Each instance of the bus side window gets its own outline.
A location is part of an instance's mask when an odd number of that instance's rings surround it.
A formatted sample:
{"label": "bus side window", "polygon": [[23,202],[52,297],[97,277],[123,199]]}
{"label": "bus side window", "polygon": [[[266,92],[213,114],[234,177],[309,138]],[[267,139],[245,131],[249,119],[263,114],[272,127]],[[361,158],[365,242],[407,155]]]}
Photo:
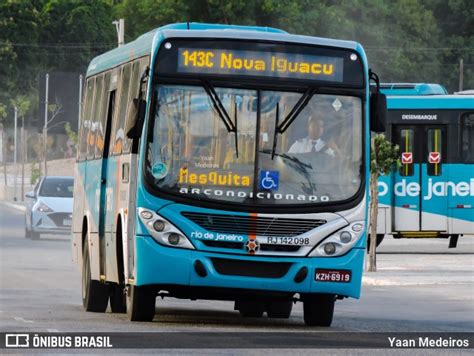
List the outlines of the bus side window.
{"label": "bus side window", "polygon": [[443,144],[442,139],[442,129],[428,129],[427,136],[427,149],[428,157],[426,158],[427,162],[427,171],[429,176],[437,176],[441,175],[442,171],[442,167],[441,163],[444,158],[442,148]]}
{"label": "bus side window", "polygon": [[468,163],[474,162],[474,113],[466,115],[462,117],[461,122],[462,129],[461,130],[461,147],[462,161]]}
{"label": "bus side window", "polygon": [[100,101],[102,96],[103,82],[103,76],[101,75],[96,78],[93,103],[91,111],[92,113],[90,122],[91,122],[88,138],[87,159],[94,159],[95,153],[95,145],[98,127],[99,117]]}
{"label": "bus side window", "polygon": [[[132,65],[132,70],[130,82],[130,88],[127,100],[125,122],[135,119],[130,115],[136,111],[131,110],[133,105],[133,99],[138,97],[138,92],[140,77],[140,63],[137,59]],[[123,153],[130,153],[131,141],[127,136],[127,132],[124,132],[124,138],[125,136],[123,147]],[[125,123],[123,127],[126,127]]]}
{"label": "bus side window", "polygon": [[93,101],[94,87],[95,78],[90,78],[87,80],[86,87],[85,104],[82,111],[80,137],[79,154],[78,157],[80,161],[86,159],[87,151],[87,145],[89,136],[89,132],[91,119],[91,110]]}
{"label": "bus side window", "polygon": [[[413,176],[414,172],[414,164],[413,166],[414,160],[414,129],[400,129],[400,139],[399,143],[401,155],[402,155],[401,160],[402,164],[400,168],[400,176]],[[411,161],[409,158],[411,153]]]}
{"label": "bus side window", "polygon": [[122,72],[120,86],[120,92],[118,106],[119,109],[116,118],[116,124],[114,132],[113,147],[112,153],[115,155],[121,154],[124,142],[125,137],[124,130],[124,124],[126,113],[131,73],[131,64],[127,64],[122,68]]}
{"label": "bus side window", "polygon": [[102,157],[103,148],[104,148],[106,118],[107,116],[107,110],[108,98],[110,82],[110,72],[107,72],[104,77],[103,87],[102,94],[100,101],[98,104],[100,106],[99,113],[97,120],[96,142],[95,145],[95,158],[98,159]]}

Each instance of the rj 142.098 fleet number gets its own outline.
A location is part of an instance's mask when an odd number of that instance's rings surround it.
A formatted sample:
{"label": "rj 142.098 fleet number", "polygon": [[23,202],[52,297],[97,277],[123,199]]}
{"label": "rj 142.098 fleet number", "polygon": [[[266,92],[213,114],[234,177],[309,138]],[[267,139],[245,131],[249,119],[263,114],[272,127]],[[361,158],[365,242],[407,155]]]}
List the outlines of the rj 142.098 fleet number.
{"label": "rj 142.098 fleet number", "polygon": [[295,237],[267,237],[267,243],[270,244],[294,245],[309,245],[310,241],[310,239],[309,238]]}

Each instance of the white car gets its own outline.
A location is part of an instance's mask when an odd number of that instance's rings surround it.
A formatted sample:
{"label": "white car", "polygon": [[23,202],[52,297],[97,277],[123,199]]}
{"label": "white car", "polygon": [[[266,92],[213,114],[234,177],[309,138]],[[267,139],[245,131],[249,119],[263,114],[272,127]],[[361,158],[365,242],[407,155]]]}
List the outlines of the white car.
{"label": "white car", "polygon": [[27,202],[25,216],[25,238],[39,239],[40,234],[69,234],[71,230],[73,202],[73,197],[74,181],[72,177],[49,176],[42,177],[34,189],[26,194]]}

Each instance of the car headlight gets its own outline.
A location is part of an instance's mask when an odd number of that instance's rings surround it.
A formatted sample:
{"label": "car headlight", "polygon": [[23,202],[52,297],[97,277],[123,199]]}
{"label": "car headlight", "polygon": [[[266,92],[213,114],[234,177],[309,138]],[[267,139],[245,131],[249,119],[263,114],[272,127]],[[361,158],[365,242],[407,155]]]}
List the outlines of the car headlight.
{"label": "car headlight", "polygon": [[187,237],[176,227],[166,219],[152,211],[144,208],[137,208],[138,214],[141,221],[151,236],[159,243],[163,245],[188,249],[195,249],[194,247]]}
{"label": "car headlight", "polygon": [[333,257],[342,255],[348,252],[362,236],[365,230],[365,225],[364,221],[358,221],[352,223],[346,227],[332,234],[323,240],[309,253],[308,257]]}
{"label": "car headlight", "polygon": [[40,203],[40,204],[37,209],[39,211],[45,213],[53,212],[53,211],[50,207],[43,203]]}

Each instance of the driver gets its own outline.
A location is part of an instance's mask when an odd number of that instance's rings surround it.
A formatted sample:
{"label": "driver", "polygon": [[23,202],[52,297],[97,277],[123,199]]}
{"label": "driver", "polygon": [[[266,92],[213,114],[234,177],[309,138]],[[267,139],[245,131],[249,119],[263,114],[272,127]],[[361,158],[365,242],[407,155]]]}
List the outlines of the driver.
{"label": "driver", "polygon": [[325,141],[322,138],[324,130],[324,125],[323,121],[315,116],[309,116],[308,121],[308,136],[293,143],[293,144],[288,151],[288,153],[302,153],[319,152],[323,152],[331,156],[335,156],[334,150],[327,146]]}

